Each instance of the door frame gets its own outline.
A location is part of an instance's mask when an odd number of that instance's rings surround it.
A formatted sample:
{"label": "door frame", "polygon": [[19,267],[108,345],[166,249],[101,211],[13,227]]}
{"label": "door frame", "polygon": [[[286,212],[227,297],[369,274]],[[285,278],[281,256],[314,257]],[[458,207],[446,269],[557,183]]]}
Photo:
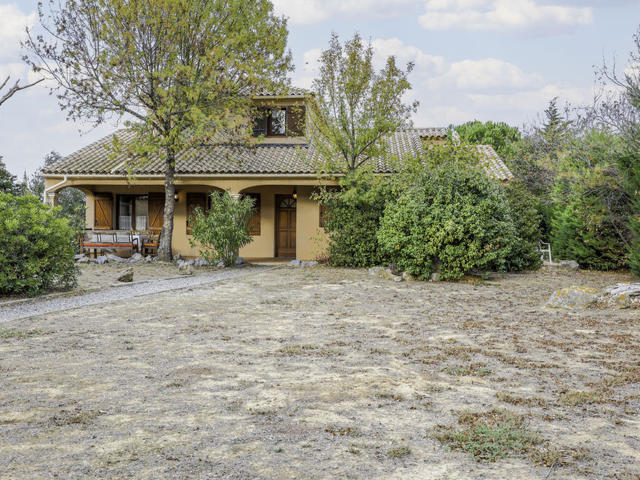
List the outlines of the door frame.
{"label": "door frame", "polygon": [[293,246],[294,250],[292,257],[278,257],[278,248],[279,242],[278,238],[279,228],[279,213],[280,209],[279,205],[282,198],[293,198],[296,202],[295,212],[296,216],[296,244],[297,244],[297,199],[291,194],[275,194],[274,223],[274,258],[297,258],[297,245]]}

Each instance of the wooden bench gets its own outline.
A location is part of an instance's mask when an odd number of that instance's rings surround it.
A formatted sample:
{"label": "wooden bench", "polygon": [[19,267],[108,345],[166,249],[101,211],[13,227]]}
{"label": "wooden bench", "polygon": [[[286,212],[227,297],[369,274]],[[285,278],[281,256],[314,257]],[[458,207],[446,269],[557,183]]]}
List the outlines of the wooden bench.
{"label": "wooden bench", "polygon": [[92,249],[94,252],[94,256],[97,257],[98,251],[104,252],[105,249],[120,249],[129,250],[131,255],[132,253],[139,248],[138,239],[133,237],[132,233],[127,231],[105,232],[92,231],[85,233],[82,243],[82,251],[88,251],[90,256]]}

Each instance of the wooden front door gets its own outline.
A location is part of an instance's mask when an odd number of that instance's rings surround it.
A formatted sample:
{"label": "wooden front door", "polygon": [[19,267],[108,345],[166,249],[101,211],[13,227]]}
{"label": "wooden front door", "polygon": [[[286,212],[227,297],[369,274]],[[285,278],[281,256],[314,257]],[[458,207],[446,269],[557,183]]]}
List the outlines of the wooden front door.
{"label": "wooden front door", "polygon": [[112,196],[95,196],[94,229],[99,230],[107,230],[112,229],[113,207],[113,200]]}
{"label": "wooden front door", "polygon": [[296,254],[296,199],[289,195],[276,195],[276,257],[291,257],[295,258]]}

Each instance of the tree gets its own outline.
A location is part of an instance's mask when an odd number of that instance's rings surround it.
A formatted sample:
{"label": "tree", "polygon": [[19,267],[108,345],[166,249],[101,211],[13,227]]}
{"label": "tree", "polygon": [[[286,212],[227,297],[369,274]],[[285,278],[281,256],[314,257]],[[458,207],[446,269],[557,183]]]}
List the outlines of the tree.
{"label": "tree", "polygon": [[6,166],[2,160],[3,156],[0,156],[0,193],[16,194],[17,185],[16,184],[16,176],[12,175],[7,169]]}
{"label": "tree", "polygon": [[[58,194],[58,204],[60,214],[67,219],[74,232],[80,233],[85,230],[86,221],[85,217],[86,201],[86,195],[80,190],[72,187],[68,187],[61,190]],[[41,170],[52,165],[63,157],[56,151],[52,151],[45,156],[43,167],[31,176],[27,183],[27,191],[42,200],[44,199],[45,180]]]}
{"label": "tree", "polygon": [[134,163],[160,157],[163,161],[165,198],[164,217],[158,252],[159,259],[170,260],[173,228],[176,156],[182,151],[221,141],[243,142],[249,138],[253,94],[264,90],[276,92],[286,86],[286,74],[292,69],[291,56],[286,50],[287,34],[286,19],[275,16],[271,1],[214,0],[68,0],[64,3],[50,0],[48,9],[39,6],[39,20],[48,36],[28,36],[25,46],[30,53],[26,59],[36,71],[41,71],[56,82],[59,104],[72,120],[90,118],[98,125],[110,117],[125,119],[125,125],[135,133],[135,141],[125,144],[114,137],[113,152],[124,152]]}
{"label": "tree", "polygon": [[412,88],[407,78],[414,66],[410,62],[403,71],[397,66],[395,56],[388,57],[385,67],[376,73],[373,64],[374,51],[371,44],[365,45],[358,34],[342,45],[337,34],[333,33],[330,38],[329,47],[321,53],[319,77],[314,80],[312,88],[317,105],[311,112],[314,145],[322,163],[321,169],[331,172],[353,171],[361,167],[371,159],[384,157],[387,152],[386,136],[409,122],[410,114],[416,110],[418,102],[405,104],[402,97]]}
{"label": "tree", "polygon": [[477,120],[474,120],[455,127],[462,140],[474,144],[487,144],[493,147],[500,157],[506,156],[513,148],[513,144],[521,140],[521,133],[517,127],[512,127],[503,122],[495,122],[489,121],[484,123]]}
{"label": "tree", "polygon": [[247,196],[237,199],[232,196],[227,192],[213,192],[211,196],[211,206],[206,212],[200,207],[196,208],[191,218],[193,241],[189,240],[192,247],[199,246],[201,256],[211,264],[215,264],[221,261],[227,266],[233,266],[238,256],[238,250],[252,241],[248,228],[249,221],[253,213],[254,205],[254,200]]}
{"label": "tree", "polygon": [[628,225],[633,236],[628,248],[630,269],[636,276],[640,276],[640,68],[640,26],[634,36],[634,49],[629,53],[628,67],[621,76],[616,71],[615,66],[611,69],[605,64],[600,71],[601,79],[617,87],[615,92],[601,98],[594,111],[596,118],[612,128],[621,135],[624,141],[624,149],[618,157],[618,167],[620,171],[624,188],[629,198],[631,212],[628,218]]}
{"label": "tree", "polygon": [[2,90],[6,87],[10,80],[10,76],[7,76],[4,81],[0,85],[0,106],[4,103],[10,98],[18,91],[26,89],[35,85],[43,81],[45,79],[40,79],[32,83],[21,86],[19,85],[20,81],[19,79],[12,85],[2,94]]}

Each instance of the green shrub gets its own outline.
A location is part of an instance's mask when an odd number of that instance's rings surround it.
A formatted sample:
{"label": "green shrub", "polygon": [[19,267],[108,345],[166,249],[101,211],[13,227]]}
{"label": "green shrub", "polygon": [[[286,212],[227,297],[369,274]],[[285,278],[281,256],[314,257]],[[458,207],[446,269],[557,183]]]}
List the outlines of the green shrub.
{"label": "green shrub", "polygon": [[74,262],[73,232],[67,220],[60,217],[59,209],[51,209],[40,202],[36,197],[30,196],[16,197],[9,194],[0,194],[0,294],[25,294],[34,295],[55,288],[71,288],[76,285],[77,271]]}
{"label": "green shrub", "polygon": [[507,269],[511,271],[530,270],[539,268],[541,264],[540,254],[538,248],[541,237],[541,227],[542,215],[538,212],[537,198],[529,192],[521,180],[515,179],[504,185],[504,192],[509,206],[511,218],[514,223],[517,238],[507,259]]}
{"label": "green shrub", "polygon": [[344,178],[341,182],[341,190],[326,190],[320,193],[319,198],[325,209],[324,220],[324,228],[329,237],[329,264],[333,266],[352,267],[365,267],[382,264],[385,259],[381,251],[376,234],[386,203],[391,195],[391,189],[389,184],[386,180],[379,178],[373,178],[368,172],[356,171]]}
{"label": "green shrub", "polygon": [[490,180],[480,167],[456,161],[441,161],[434,165],[426,166],[415,178],[412,184],[396,199],[387,204],[378,234],[378,239],[384,254],[397,263],[398,267],[422,279],[427,279],[435,271],[439,271],[442,279],[455,280],[472,271],[505,271],[509,265],[508,258],[518,240],[505,195],[497,182]]}
{"label": "green shrub", "polygon": [[613,270],[623,268],[628,264],[628,256],[627,245],[617,228],[610,222],[611,214],[601,199],[595,195],[583,195],[571,199],[565,207],[558,207],[552,220],[552,250],[554,258],[576,260],[582,268],[600,270]]}
{"label": "green shrub", "polygon": [[211,206],[209,210],[205,211],[198,207],[190,218],[191,230],[193,238],[190,242],[192,247],[199,246],[201,256],[210,263],[216,263],[221,261],[227,266],[233,265],[238,257],[238,249],[252,242],[252,238],[248,232],[248,224],[254,209],[254,200],[247,196],[236,199],[227,192],[222,193],[214,192],[211,196]]}

